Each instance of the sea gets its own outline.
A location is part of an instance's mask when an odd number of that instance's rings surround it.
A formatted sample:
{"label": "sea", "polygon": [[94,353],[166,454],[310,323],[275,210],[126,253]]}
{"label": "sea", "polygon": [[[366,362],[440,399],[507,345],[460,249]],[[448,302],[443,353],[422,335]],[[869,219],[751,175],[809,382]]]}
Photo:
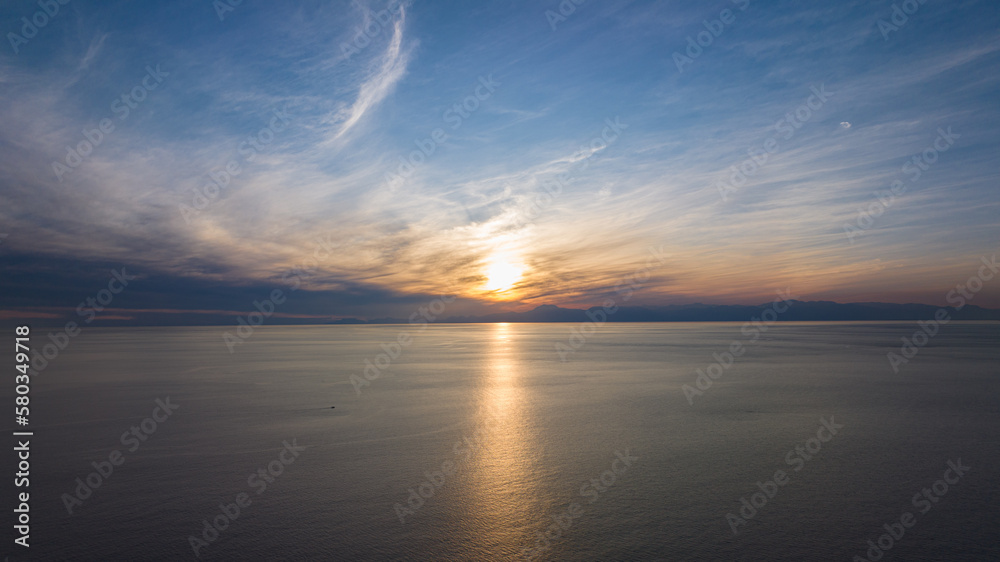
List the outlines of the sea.
{"label": "sea", "polygon": [[[583,561],[1000,561],[1000,323],[950,323],[929,334],[914,323],[779,323],[750,329],[742,323],[609,323],[597,327],[568,324],[487,324],[260,326],[233,345],[224,335],[235,327],[84,328],[31,380],[29,425],[8,424],[7,529],[15,519],[15,449],[26,439],[30,450],[29,548],[13,543],[21,532],[14,529],[4,553],[11,560],[250,560]],[[34,331],[33,346],[49,342],[43,329]],[[13,377],[0,396],[14,402]]]}

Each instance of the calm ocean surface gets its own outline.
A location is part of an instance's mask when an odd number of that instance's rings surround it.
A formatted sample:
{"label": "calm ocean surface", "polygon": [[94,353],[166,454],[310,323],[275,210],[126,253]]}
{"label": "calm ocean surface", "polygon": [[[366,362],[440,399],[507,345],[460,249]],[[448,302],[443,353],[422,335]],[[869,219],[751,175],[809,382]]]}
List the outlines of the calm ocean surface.
{"label": "calm ocean surface", "polygon": [[[647,561],[766,560],[849,561],[866,553],[906,511],[915,520],[882,556],[883,560],[1000,560],[1000,324],[951,323],[895,374],[886,358],[915,328],[915,323],[791,323],[775,325],[752,343],[737,323],[606,324],[561,362],[554,345],[569,342],[571,324],[489,324],[413,326],[264,326],[230,354],[222,340],[223,328],[88,328],[32,382],[31,552],[7,547],[12,560],[194,560],[189,536],[202,537],[204,525],[245,492],[251,501],[198,549],[204,560],[525,560]],[[736,342],[746,349],[690,404],[683,390]],[[124,460],[68,515],[64,500],[117,449]],[[167,399],[179,407],[140,442],[123,444],[120,438]],[[375,361],[404,332],[413,338],[374,381],[364,379],[365,360]],[[925,487],[933,500],[910,503]],[[947,463],[971,467],[959,478]],[[784,485],[766,483],[784,470]],[[35,331],[34,345],[44,343],[44,331]]]}

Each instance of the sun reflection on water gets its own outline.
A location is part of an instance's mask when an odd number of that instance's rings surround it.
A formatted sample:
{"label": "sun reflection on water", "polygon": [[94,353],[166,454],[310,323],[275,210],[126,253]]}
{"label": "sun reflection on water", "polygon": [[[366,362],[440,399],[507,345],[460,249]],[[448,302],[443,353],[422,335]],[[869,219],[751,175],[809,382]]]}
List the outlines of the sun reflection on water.
{"label": "sun reflection on water", "polygon": [[479,449],[470,459],[469,483],[473,504],[477,506],[476,523],[477,547],[504,557],[516,555],[524,548],[533,513],[529,510],[537,483],[535,462],[538,445],[529,428],[529,408],[528,397],[520,377],[523,364],[517,328],[504,323],[494,325],[477,406],[477,424],[476,439]]}

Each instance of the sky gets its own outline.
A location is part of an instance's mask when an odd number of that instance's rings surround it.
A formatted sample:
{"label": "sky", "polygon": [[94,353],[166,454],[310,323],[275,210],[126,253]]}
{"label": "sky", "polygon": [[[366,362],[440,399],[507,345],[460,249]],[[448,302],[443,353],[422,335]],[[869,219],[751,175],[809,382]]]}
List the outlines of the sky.
{"label": "sky", "polygon": [[[1000,36],[1000,13],[992,1],[725,1],[713,2],[573,1],[241,2],[212,1],[39,3],[17,0],[0,7],[5,43],[0,49],[0,298],[2,318],[61,319],[107,287],[119,289],[100,311],[105,318],[190,320],[245,314],[280,289],[275,315],[283,318],[403,317],[441,295],[457,296],[449,312],[466,314],[529,309],[545,304],[573,307],[600,305],[626,282],[636,289],[629,305],[762,303],[786,287],[801,300],[945,304],[949,291],[975,277],[1000,243]],[[1000,309],[999,281],[983,281],[971,304]],[[113,279],[124,268],[128,284]]]}

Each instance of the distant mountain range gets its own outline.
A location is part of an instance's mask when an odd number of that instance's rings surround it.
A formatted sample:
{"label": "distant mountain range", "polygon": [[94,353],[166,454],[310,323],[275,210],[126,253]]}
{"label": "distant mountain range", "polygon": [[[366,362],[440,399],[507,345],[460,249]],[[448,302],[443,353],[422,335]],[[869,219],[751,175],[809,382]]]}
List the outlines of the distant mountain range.
{"label": "distant mountain range", "polygon": [[[778,321],[914,321],[931,319],[939,309],[944,308],[952,320],[1000,321],[1000,310],[987,309],[972,305],[966,305],[960,310],[950,307],[941,307],[923,304],[865,303],[839,303],[828,301],[803,301],[791,300],[786,302],[789,308],[777,316]],[[649,307],[620,307],[615,313],[606,315],[608,322],[698,322],[721,321],[748,321],[753,318],[760,318],[763,312],[772,307],[771,302],[755,306],[739,305],[715,305],[698,303],[694,304]],[[584,322],[589,320],[588,313],[594,314],[602,310],[599,306],[588,309],[571,309],[550,305],[543,305],[526,312],[499,313],[479,316],[454,316],[436,319],[436,323],[550,322]],[[367,321],[354,318],[345,318],[330,323],[337,324],[372,324],[409,323],[408,319],[390,318],[371,319]]]}

